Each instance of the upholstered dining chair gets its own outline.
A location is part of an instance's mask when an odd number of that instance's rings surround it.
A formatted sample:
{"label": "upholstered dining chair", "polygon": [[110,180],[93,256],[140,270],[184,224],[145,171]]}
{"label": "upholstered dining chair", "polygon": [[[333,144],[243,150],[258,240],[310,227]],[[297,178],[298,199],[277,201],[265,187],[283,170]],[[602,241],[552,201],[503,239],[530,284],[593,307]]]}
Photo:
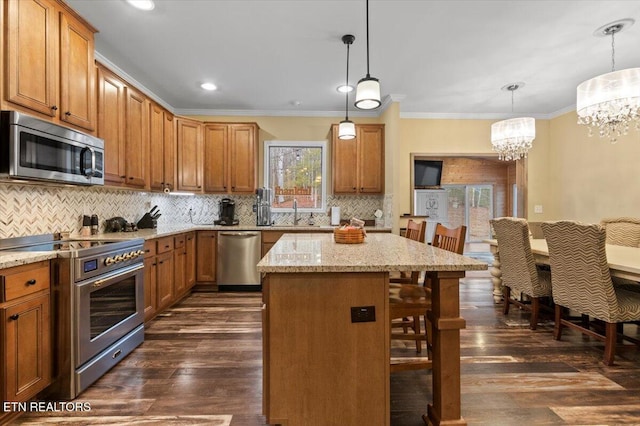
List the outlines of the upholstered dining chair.
{"label": "upholstered dining chair", "polygon": [[[603,362],[607,365],[613,365],[616,348],[617,324],[640,320],[640,294],[613,286],[608,265],[605,246],[606,236],[605,228],[595,224],[584,224],[570,221],[544,222],[542,228],[548,245],[552,287],[555,306],[555,319],[554,338],[560,341],[563,327],[574,328],[589,336],[605,341]],[[563,317],[564,308],[595,318],[605,323],[604,335],[586,325],[574,323]],[[636,339],[628,339],[639,345]]]}
{"label": "upholstered dining chair", "polygon": [[[550,297],[552,293],[550,273],[537,267],[531,250],[528,225],[526,219],[507,217],[503,217],[491,220],[498,244],[502,275],[504,306],[503,314],[508,315],[510,305],[514,305],[531,312],[530,327],[533,331],[537,328],[542,298]],[[532,303],[526,304],[512,297],[513,293],[526,295]]]}
{"label": "upholstered dining chair", "polygon": [[[416,341],[416,351],[420,354],[423,341],[427,342],[427,327],[426,316],[427,310],[431,308],[431,292],[419,284],[420,271],[409,271],[410,276],[396,279],[390,279],[389,297],[390,335],[390,339],[411,340]],[[426,359],[422,360],[412,360],[408,362],[391,362],[390,371],[398,371],[431,368],[431,360]],[[423,243],[426,229],[426,220],[419,223],[409,220],[405,237]],[[425,332],[421,331],[421,318],[423,318],[425,326]],[[402,327],[405,332],[394,332],[394,328]],[[407,333],[409,327],[414,333]],[[401,322],[393,322],[401,318]]]}
{"label": "upholstered dining chair", "polygon": [[605,228],[606,234],[606,244],[636,247],[640,247],[640,218],[622,217],[616,218],[606,218],[601,220],[600,224]]}

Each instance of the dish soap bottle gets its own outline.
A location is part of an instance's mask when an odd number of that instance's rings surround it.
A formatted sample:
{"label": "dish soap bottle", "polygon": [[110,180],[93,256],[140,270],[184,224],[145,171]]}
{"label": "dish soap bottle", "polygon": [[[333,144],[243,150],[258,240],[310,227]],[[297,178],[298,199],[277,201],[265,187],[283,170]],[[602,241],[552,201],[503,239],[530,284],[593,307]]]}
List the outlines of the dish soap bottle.
{"label": "dish soap bottle", "polygon": [[313,226],[315,224],[315,220],[313,214],[314,213],[310,213],[310,215],[308,221],[308,225]]}

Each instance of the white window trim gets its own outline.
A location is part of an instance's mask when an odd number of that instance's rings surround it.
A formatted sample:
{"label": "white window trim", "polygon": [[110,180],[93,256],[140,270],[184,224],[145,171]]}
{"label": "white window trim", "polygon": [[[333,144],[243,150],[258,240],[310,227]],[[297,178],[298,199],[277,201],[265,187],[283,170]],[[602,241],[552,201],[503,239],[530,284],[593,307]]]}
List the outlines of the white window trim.
{"label": "white window trim", "polygon": [[[296,146],[313,148],[318,147],[322,148],[322,165],[321,169],[322,177],[321,188],[323,196],[321,197],[322,203],[319,208],[299,208],[298,213],[326,213],[327,209],[327,171],[328,143],[326,140],[318,141],[292,141],[271,140],[264,141],[263,162],[263,181],[266,187],[270,183],[268,182],[269,176],[269,147],[287,147]],[[272,208],[272,212],[277,213],[290,213],[294,211],[292,208]],[[269,187],[273,190],[275,188]]]}

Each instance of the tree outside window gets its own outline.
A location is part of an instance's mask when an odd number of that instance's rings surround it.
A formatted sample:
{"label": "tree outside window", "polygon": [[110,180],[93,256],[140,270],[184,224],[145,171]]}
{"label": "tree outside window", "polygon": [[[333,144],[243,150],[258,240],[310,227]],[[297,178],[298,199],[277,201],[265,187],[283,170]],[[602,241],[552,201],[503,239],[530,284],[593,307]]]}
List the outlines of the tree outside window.
{"label": "tree outside window", "polygon": [[265,141],[265,165],[264,169],[265,177],[265,185],[273,190],[272,211],[292,211],[294,198],[296,200],[299,211],[316,212],[324,212],[326,204],[326,186],[325,182],[326,168],[326,141],[310,142]]}

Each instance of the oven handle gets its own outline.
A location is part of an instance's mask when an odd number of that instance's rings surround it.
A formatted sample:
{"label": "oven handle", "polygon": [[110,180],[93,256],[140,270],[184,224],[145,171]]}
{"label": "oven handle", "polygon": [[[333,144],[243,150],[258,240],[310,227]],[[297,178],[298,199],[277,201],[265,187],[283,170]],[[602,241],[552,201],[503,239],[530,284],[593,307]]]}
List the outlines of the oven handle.
{"label": "oven handle", "polygon": [[92,288],[96,288],[101,287],[104,283],[112,281],[115,279],[118,279],[124,276],[129,275],[140,270],[144,268],[144,264],[141,263],[133,268],[127,270],[117,274],[109,276],[99,280],[94,281],[90,284]]}

